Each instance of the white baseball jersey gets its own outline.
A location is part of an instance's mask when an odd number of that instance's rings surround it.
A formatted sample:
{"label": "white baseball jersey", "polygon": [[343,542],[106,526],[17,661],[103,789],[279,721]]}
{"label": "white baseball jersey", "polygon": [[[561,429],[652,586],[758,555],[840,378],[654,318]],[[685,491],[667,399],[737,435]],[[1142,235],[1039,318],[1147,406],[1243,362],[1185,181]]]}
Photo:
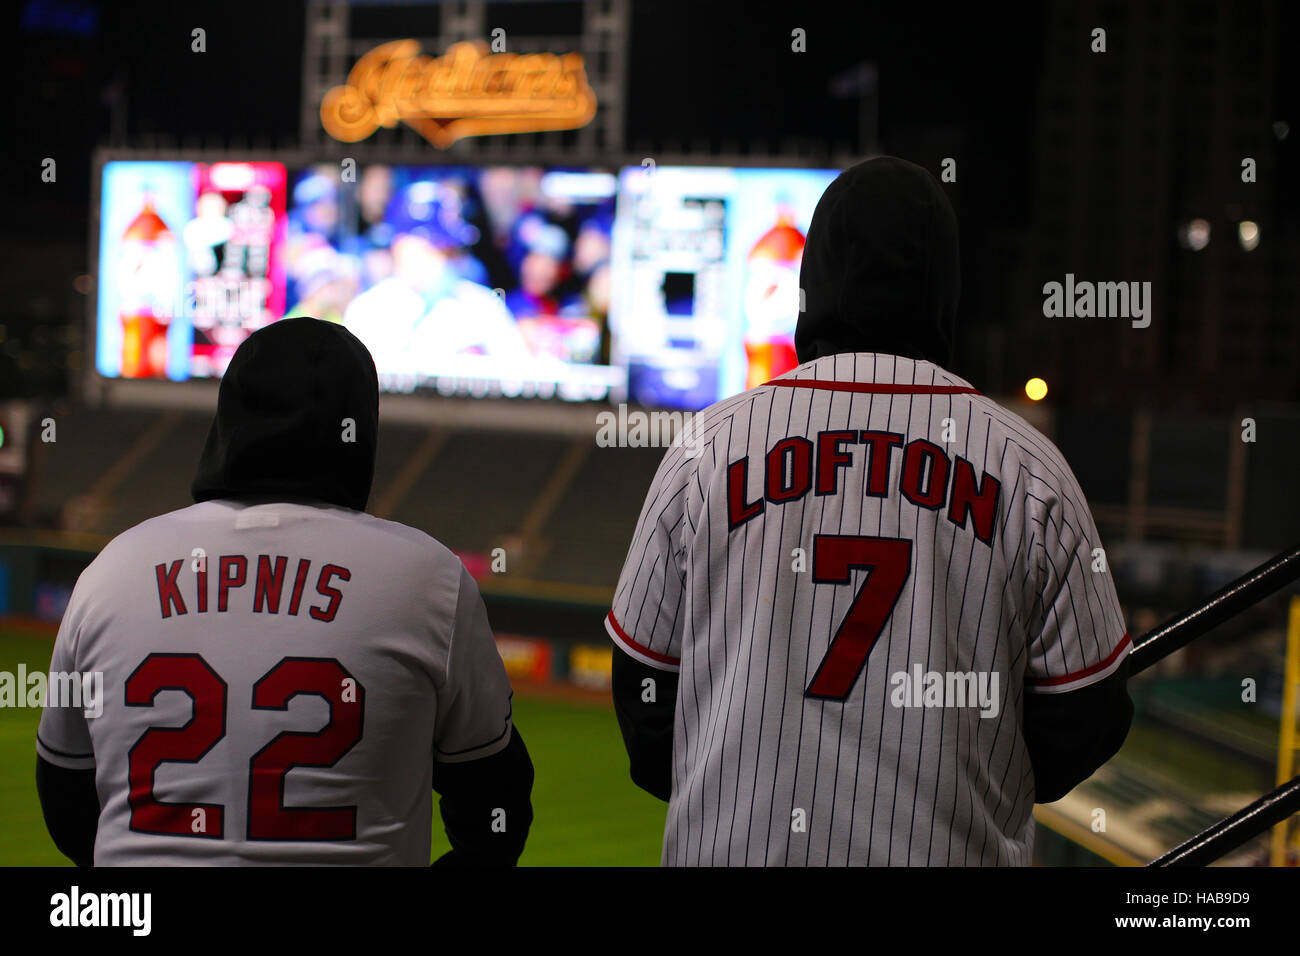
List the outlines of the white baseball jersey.
{"label": "white baseball jersey", "polygon": [[1117,668],[1130,646],[1112,580],[1093,556],[1099,537],[1077,482],[1058,450],[1032,427],[935,364],[881,354],[826,355],[700,413],[697,440],[668,450],[647,497],[606,624],[614,641],[638,661],[681,674],[675,716],[673,784],[661,858],[668,865],[934,865],[1029,864],[1032,855],[1034,782],[1022,729],[1022,694],[1066,692],[1102,679]]}
{"label": "white baseball jersey", "polygon": [[68,768],[94,768],[101,809],[94,859],[96,864],[324,863],[429,865],[433,760],[464,761],[491,755],[507,746],[511,725],[510,687],[476,585],[456,556],[421,531],[344,508],[302,503],[245,503],[215,499],[147,521],[115,538],[79,578],[57,636],[51,671],[103,674],[103,714],[89,719],[81,708],[47,706],[39,726],[38,753],[47,761]]}

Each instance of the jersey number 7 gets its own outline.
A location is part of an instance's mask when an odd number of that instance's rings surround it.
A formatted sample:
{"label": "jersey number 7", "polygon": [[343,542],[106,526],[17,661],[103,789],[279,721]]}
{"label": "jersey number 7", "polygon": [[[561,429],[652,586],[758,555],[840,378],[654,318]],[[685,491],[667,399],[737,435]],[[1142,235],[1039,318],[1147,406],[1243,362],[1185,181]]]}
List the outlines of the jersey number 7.
{"label": "jersey number 7", "polygon": [[912,542],[906,539],[847,535],[818,535],[814,537],[813,560],[813,579],[815,583],[850,584],[852,570],[865,568],[868,572],[805,693],[808,698],[844,701],[854,686],[910,575]]}

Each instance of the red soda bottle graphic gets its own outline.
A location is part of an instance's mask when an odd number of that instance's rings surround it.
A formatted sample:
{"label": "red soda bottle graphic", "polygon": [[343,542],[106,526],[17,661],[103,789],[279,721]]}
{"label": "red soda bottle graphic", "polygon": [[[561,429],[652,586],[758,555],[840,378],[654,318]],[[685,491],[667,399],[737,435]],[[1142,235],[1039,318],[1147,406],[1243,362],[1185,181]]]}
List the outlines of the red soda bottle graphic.
{"label": "red soda bottle graphic", "polygon": [[747,359],[746,389],[753,388],[797,366],[794,342],[794,332],[799,313],[799,272],[806,237],[794,223],[794,217],[787,201],[782,198],[777,201],[776,223],[757,240],[747,257],[747,277],[744,302],[745,311],[743,340]]}
{"label": "red soda bottle graphic", "polygon": [[167,356],[167,330],[173,315],[175,288],[179,265],[175,236],[155,210],[152,195],[146,190],[142,208],[123,233],[119,280],[121,295],[119,314],[123,332],[121,376],[129,378],[165,377]]}

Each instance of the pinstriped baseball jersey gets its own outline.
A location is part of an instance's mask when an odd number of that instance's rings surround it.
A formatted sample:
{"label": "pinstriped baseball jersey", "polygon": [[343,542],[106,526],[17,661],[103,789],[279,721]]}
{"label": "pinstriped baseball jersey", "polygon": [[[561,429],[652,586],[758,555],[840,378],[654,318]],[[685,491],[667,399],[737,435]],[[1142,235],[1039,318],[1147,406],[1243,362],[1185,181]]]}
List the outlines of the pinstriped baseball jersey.
{"label": "pinstriped baseball jersey", "polygon": [[1028,865],[1032,854],[1034,782],[1022,728],[1023,693],[1063,693],[1102,679],[1117,669],[1130,646],[1112,579],[1093,553],[1101,544],[1085,499],[1060,452],[1031,426],[937,365],[883,354],[851,353],[823,357],[701,412],[694,440],[669,449],[648,493],[606,623],[613,641],[642,663],[680,674],[673,747],[673,779],[662,852],[667,865]]}

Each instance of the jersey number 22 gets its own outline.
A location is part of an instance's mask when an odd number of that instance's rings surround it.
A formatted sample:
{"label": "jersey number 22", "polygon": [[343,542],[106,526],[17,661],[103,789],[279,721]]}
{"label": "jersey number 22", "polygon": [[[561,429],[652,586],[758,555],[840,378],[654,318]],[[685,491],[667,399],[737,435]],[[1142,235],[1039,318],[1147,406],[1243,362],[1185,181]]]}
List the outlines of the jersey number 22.
{"label": "jersey number 22", "polygon": [[[356,807],[291,808],[284,805],[285,777],[294,766],[333,767],[362,737],[364,689],[336,659],[284,658],[252,686],[252,709],[286,711],[291,698],[304,694],[322,697],[329,705],[330,721],[317,732],[282,731],[249,759],[247,834],[249,840],[331,841],[356,839]],[[226,734],[227,696],[226,682],[197,654],[150,654],[126,680],[126,706],[151,707],[158,692],[179,689],[193,701],[192,719],[181,727],[149,727],[129,752],[131,830],[152,834],[222,839],[225,812],[222,805],[161,802],[153,794],[155,773],[161,763],[198,763]]]}

